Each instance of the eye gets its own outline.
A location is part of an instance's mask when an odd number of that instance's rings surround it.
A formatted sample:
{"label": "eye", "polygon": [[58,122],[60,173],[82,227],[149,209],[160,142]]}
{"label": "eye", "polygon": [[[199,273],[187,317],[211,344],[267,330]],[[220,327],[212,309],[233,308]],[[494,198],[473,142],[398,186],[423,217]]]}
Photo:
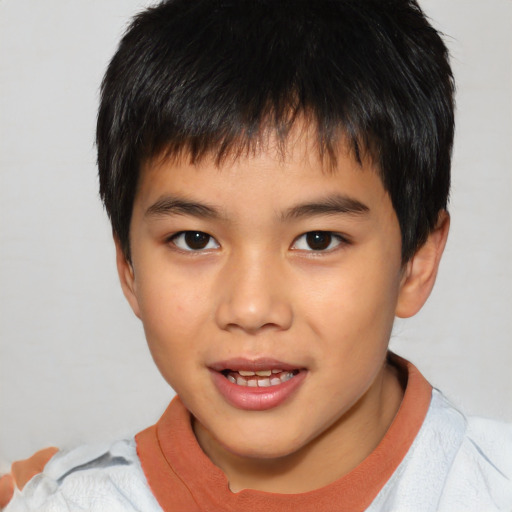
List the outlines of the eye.
{"label": "eye", "polygon": [[220,246],[216,240],[209,234],[199,231],[182,231],[171,237],[170,241],[178,248],[184,251],[192,252],[193,251],[199,251],[219,248]]}
{"label": "eye", "polygon": [[334,249],[342,244],[347,242],[342,236],[328,231],[310,231],[298,237],[294,242],[291,248],[295,250],[325,252]]}

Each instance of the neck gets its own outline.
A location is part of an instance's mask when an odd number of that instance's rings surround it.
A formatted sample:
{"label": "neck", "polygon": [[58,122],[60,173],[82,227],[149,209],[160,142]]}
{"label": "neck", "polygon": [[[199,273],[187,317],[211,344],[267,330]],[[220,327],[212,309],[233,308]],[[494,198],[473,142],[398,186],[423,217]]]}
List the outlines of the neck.
{"label": "neck", "polygon": [[283,457],[268,459],[242,457],[230,452],[216,441],[198,422],[194,422],[194,432],[201,447],[215,465],[221,468],[226,475],[232,492],[238,492],[244,489],[250,489],[276,493],[293,494],[306,492],[323,487],[346,475],[365,459],[379,444],[392,422],[399,408],[403,395],[403,390],[395,368],[386,364],[366,393],[341,417],[319,436],[298,450]]}

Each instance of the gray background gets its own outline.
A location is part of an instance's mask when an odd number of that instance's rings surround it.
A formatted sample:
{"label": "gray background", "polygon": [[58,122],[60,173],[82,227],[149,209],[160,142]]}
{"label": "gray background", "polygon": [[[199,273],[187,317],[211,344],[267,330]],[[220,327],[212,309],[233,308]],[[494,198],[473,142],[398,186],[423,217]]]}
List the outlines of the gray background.
{"label": "gray background", "polygon": [[[118,286],[108,222],[98,199],[93,141],[98,89],[103,71],[130,16],[142,8],[145,2],[129,0],[0,0],[0,472],[9,462],[50,444],[65,447],[84,441],[106,440],[133,433],[157,420],[172,395],[150,359],[139,322],[133,317]],[[422,312],[413,319],[396,323],[391,347],[417,364],[432,383],[468,412],[512,420],[512,208],[512,4],[511,0],[422,0],[421,5],[446,35],[458,84],[458,127],[453,169],[452,230],[435,292]]]}

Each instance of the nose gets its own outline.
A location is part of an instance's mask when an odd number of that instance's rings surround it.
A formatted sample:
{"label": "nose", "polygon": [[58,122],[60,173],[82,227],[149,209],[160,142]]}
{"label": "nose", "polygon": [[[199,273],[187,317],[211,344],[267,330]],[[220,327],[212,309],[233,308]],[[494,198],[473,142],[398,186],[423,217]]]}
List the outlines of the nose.
{"label": "nose", "polygon": [[293,320],[293,311],[289,295],[289,289],[286,285],[286,278],[277,255],[274,262],[269,255],[254,252],[230,258],[230,262],[225,266],[219,281],[219,300],[216,312],[216,319],[218,326],[224,330],[239,330],[254,334],[266,329],[285,330],[289,329]]}

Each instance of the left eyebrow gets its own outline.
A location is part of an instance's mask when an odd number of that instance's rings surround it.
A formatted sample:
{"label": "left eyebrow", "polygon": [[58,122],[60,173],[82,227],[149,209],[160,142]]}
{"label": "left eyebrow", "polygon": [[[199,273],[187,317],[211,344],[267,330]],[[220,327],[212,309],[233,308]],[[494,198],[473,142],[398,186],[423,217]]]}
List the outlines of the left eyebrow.
{"label": "left eyebrow", "polygon": [[320,200],[297,205],[285,211],[282,216],[283,220],[297,219],[297,218],[321,215],[331,215],[344,214],[360,216],[370,213],[370,208],[359,200],[343,195],[336,194],[320,199]]}

